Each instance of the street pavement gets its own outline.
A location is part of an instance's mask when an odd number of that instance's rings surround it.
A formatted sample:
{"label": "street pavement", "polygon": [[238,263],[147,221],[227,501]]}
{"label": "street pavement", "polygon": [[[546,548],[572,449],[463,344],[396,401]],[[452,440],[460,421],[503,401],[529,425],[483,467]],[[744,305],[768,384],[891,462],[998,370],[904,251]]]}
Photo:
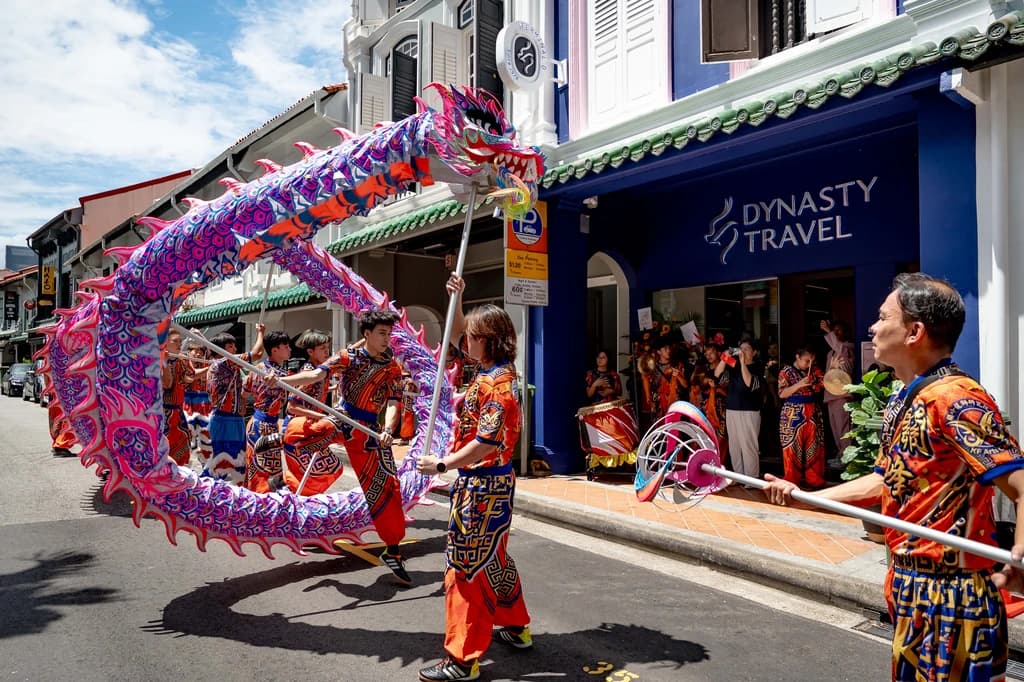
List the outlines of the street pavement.
{"label": "street pavement", "polygon": [[[442,585],[445,504],[416,508],[409,535],[420,540],[406,549],[415,587],[400,589],[385,569],[369,565],[352,556],[297,556],[280,547],[273,562],[258,553],[240,559],[219,542],[200,553],[187,535],[176,548],[168,542],[161,523],[148,520],[135,529],[125,498],[102,502],[97,479],[73,458],[53,458],[49,452],[45,409],[7,397],[0,400],[0,545],[0,675],[10,680],[321,680],[409,680],[441,654],[444,620]],[[620,543],[610,542],[517,516],[509,545],[522,574],[536,645],[525,653],[494,644],[481,667],[484,680],[887,680],[888,645],[883,639],[857,630],[870,625],[863,616]]]}

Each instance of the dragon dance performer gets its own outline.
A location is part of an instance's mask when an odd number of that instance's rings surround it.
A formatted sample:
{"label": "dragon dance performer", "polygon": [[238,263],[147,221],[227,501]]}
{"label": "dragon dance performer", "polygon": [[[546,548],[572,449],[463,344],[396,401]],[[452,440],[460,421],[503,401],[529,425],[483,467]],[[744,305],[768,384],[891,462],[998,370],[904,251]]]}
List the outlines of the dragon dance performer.
{"label": "dragon dance performer", "polygon": [[[325,492],[342,475],[342,460],[327,447],[334,443],[343,443],[364,493],[375,528],[386,548],[380,557],[401,583],[411,586],[412,580],[405,568],[399,546],[405,535],[405,520],[396,466],[391,448],[394,430],[398,426],[402,373],[389,344],[391,331],[398,318],[392,311],[370,310],[360,314],[358,323],[363,345],[344,349],[313,370],[271,379],[299,387],[316,382],[327,382],[333,374],[340,374],[343,399],[341,410],[376,433],[381,409],[386,405],[385,426],[379,441],[347,425],[326,417],[299,416],[291,419],[283,436],[286,468],[283,481],[288,488],[300,494],[311,495]],[[299,490],[304,474],[312,461],[314,465],[305,485]]]}
{"label": "dragon dance performer", "polygon": [[[207,389],[210,394],[213,411],[210,417],[209,426],[213,455],[204,468],[203,475],[227,480],[234,483],[243,483],[245,474],[245,450],[246,446],[244,413],[243,382],[240,367],[226,358],[221,358],[211,364],[207,378]],[[252,350],[238,356],[250,364],[262,357],[265,326],[259,322],[255,326],[257,334]],[[210,342],[231,354],[237,353],[237,342],[234,336],[228,333],[221,333],[211,338]]]}
{"label": "dragon dance performer", "polygon": [[783,401],[780,418],[780,439],[782,447],[785,479],[798,485],[804,482],[810,487],[819,488],[825,485],[825,450],[823,422],[821,409],[817,401],[823,391],[822,374],[819,368],[814,366],[814,353],[804,347],[796,350],[794,364],[783,368],[778,377],[779,396]]}
{"label": "dragon dance performer", "polygon": [[75,435],[64,412],[57,402],[51,399],[48,404],[48,414],[49,432],[51,436],[51,450],[53,456],[68,457],[73,456],[71,449],[77,442]]}
{"label": "dragon dance performer", "polygon": [[655,421],[666,415],[669,405],[687,395],[688,384],[684,365],[678,362],[673,363],[671,359],[672,351],[671,340],[667,337],[660,337],[654,344],[657,360],[653,371],[648,374],[644,374],[643,387],[647,402],[651,406],[652,418]]}
{"label": "dragon dance performer", "polygon": [[162,381],[164,418],[163,431],[168,441],[168,455],[180,466],[187,466],[191,457],[190,434],[183,409],[185,390],[192,385],[196,377],[190,362],[175,356],[180,355],[181,347],[181,334],[175,330],[170,330],[167,335],[166,348],[162,364]]}
{"label": "dragon dance performer", "polygon": [[[251,374],[246,378],[245,389],[254,395],[254,412],[246,427],[246,468],[244,486],[252,491],[264,493],[272,491],[268,480],[282,471],[280,450],[262,448],[257,451],[255,446],[262,436],[279,433],[279,417],[283,413],[286,402],[286,392],[283,388],[271,386],[262,381],[258,381],[255,374]],[[264,349],[267,355],[261,364],[264,371],[279,376],[287,375],[284,365],[291,357],[290,338],[286,332],[277,330],[267,334],[264,340]]]}
{"label": "dragon dance performer", "polygon": [[458,467],[459,475],[451,488],[451,504],[446,558],[445,587],[446,632],[444,646],[447,656],[442,661],[419,671],[419,680],[471,680],[479,678],[479,661],[493,639],[522,650],[532,647],[529,619],[516,566],[507,549],[516,479],[511,461],[522,424],[517,375],[513,365],[516,352],[516,333],[508,313],[493,305],[480,306],[464,318],[461,312],[462,279],[454,275],[448,281],[449,293],[459,291],[454,331],[468,330],[469,354],[480,362],[480,369],[460,405],[451,452],[441,459],[429,454],[417,459],[418,471],[430,475]]}
{"label": "dragon dance performer", "polygon": [[[919,273],[897,275],[893,289],[880,308],[878,320],[870,327],[877,361],[891,366],[905,387],[891,397],[884,414],[881,449],[872,474],[814,494],[836,501],[867,505],[881,498],[883,514],[961,537],[996,545],[992,507],[993,483],[1017,503],[1016,533],[1010,555],[1019,562],[1024,555],[1024,461],[1015,438],[1008,432],[992,395],[952,363],[951,355],[965,322],[964,301],[950,283]],[[993,561],[889,528],[885,538],[892,555],[886,585],[890,614],[893,620],[892,679],[902,681],[1004,680],[1008,653],[1007,615],[999,588],[1024,588],[1024,573],[1010,566],[994,574]],[[781,505],[797,486],[768,474],[766,492],[773,502]]]}
{"label": "dragon dance performer", "polygon": [[[265,451],[275,451],[280,454],[283,449],[283,434],[294,417],[306,417],[315,421],[325,418],[312,404],[293,394],[288,393],[286,411],[281,431],[263,438],[255,444],[254,450],[261,455]],[[295,345],[306,354],[307,359],[299,371],[309,372],[324,364],[331,355],[331,337],[323,332],[310,329],[300,333]],[[330,404],[330,377],[322,380],[309,383],[302,387],[304,393],[325,404]],[[278,473],[268,480],[269,491],[276,492],[285,487],[283,465],[278,465]],[[323,448],[318,454],[318,458],[324,456],[329,457],[333,456],[328,450],[329,443],[325,442]]]}
{"label": "dragon dance performer", "polygon": [[[204,347],[198,344],[186,342],[183,346],[187,355],[191,357],[195,379],[190,389],[185,391],[183,409],[190,434],[191,451],[204,467],[212,455],[209,431],[209,419],[211,411],[210,394],[205,390],[210,366],[210,352]],[[199,334],[198,329],[190,329],[192,333]]]}

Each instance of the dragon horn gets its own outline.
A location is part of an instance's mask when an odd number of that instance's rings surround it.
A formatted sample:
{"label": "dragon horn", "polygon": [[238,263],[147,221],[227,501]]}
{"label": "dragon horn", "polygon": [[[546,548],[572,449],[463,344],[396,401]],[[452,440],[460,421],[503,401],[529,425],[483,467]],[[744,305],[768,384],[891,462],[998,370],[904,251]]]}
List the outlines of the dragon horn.
{"label": "dragon horn", "polygon": [[346,128],[342,127],[337,127],[332,129],[332,132],[336,133],[341,139],[344,142],[355,138],[356,136],[354,132]]}

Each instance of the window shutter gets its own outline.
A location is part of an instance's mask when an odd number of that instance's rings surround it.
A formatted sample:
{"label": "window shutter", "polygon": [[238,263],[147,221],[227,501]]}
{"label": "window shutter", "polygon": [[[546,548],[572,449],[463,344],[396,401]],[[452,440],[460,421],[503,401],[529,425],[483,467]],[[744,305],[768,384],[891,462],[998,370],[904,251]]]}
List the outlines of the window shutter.
{"label": "window shutter", "polygon": [[392,113],[391,120],[396,121],[407,117],[416,113],[416,105],[413,98],[419,94],[417,73],[418,69],[418,60],[414,57],[393,50],[392,57],[391,92],[392,96]]}
{"label": "window shutter", "polygon": [[591,127],[603,127],[640,111],[647,110],[668,101],[669,56],[668,41],[667,0],[588,0],[588,119]]}
{"label": "window shutter", "polygon": [[620,82],[626,93],[626,105],[631,111],[648,110],[666,102],[668,90],[668,67],[669,59],[667,25],[667,3],[662,0],[620,0],[620,10],[624,19],[623,50],[624,79]]}
{"label": "window shutter", "polygon": [[[430,82],[437,82],[447,85],[466,85],[466,80],[464,64],[465,60],[462,49],[464,39],[462,31],[439,23],[431,23]],[[443,107],[440,98],[432,89],[427,91],[422,95],[425,101],[433,108],[439,110]]]}
{"label": "window shutter", "polygon": [[475,64],[476,83],[470,84],[488,91],[495,95],[499,102],[503,102],[503,84],[497,71],[497,35],[504,25],[504,8],[502,0],[477,0],[474,24],[476,33]]}
{"label": "window shutter", "polygon": [[819,34],[838,29],[870,17],[872,6],[872,0],[807,0],[807,34]]}
{"label": "window shutter", "polygon": [[618,102],[622,99],[618,93],[622,82],[620,75],[622,69],[621,60],[621,36],[619,12],[619,0],[588,0],[588,16],[592,18],[589,28],[588,58],[589,104],[589,121],[592,126],[600,126],[615,117]]}
{"label": "window shutter", "polygon": [[376,124],[386,119],[389,108],[389,82],[387,78],[363,72],[360,76],[360,113],[359,124],[360,132],[365,132],[372,129]]}
{"label": "window shutter", "polygon": [[703,62],[718,62],[757,59],[761,54],[759,35],[759,24],[758,0],[701,0],[702,52]]}

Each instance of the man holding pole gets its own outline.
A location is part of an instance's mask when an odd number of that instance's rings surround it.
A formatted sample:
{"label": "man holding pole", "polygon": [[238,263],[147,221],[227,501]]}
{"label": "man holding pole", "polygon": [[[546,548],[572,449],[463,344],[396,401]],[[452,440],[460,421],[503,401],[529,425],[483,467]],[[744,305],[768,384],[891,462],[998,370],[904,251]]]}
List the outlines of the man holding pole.
{"label": "man holding pole", "polygon": [[359,328],[363,342],[360,348],[351,347],[338,353],[316,368],[289,376],[270,379],[296,387],[327,380],[334,372],[341,376],[342,411],[371,430],[376,431],[380,410],[386,405],[385,425],[377,439],[329,417],[319,418],[298,416],[291,419],[283,437],[286,465],[283,482],[295,493],[309,495],[325,492],[342,474],[342,462],[328,448],[329,444],[342,442],[365,495],[376,531],[387,547],[380,558],[403,584],[411,586],[412,580],[405,568],[399,546],[405,535],[405,519],[396,467],[391,449],[393,432],[399,426],[402,373],[390,347],[390,333],[398,318],[392,311],[370,310],[359,314]]}
{"label": "man holding pole", "polygon": [[[207,389],[211,398],[212,411],[209,422],[212,454],[202,474],[224,479],[234,483],[242,483],[245,473],[245,404],[243,398],[243,380],[238,365],[227,358],[222,358],[212,363],[207,376]],[[255,343],[250,351],[239,356],[242,360],[252,363],[263,355],[263,336],[266,326],[257,322]],[[215,336],[209,341],[215,346],[232,355],[237,352],[237,342],[234,336],[225,332]]]}
{"label": "man holding pole", "polygon": [[[255,446],[262,436],[279,433],[279,421],[288,397],[284,389],[268,386],[253,373],[247,377],[245,389],[254,395],[254,413],[246,426],[246,462],[245,487],[255,492],[270,492],[269,478],[282,472],[281,458],[279,451],[256,450]],[[262,364],[262,371],[280,376],[288,375],[284,365],[291,356],[290,338],[286,332],[278,330],[265,335],[264,346],[267,357]]]}
{"label": "man holding pole", "polygon": [[[1006,428],[994,400],[977,382],[960,371],[950,358],[965,321],[964,302],[949,282],[920,273],[898,275],[871,328],[877,362],[891,366],[905,386],[885,409],[882,443],[874,473],[817,493],[821,498],[866,506],[881,499],[884,515],[995,546],[995,527],[992,514],[993,483],[1017,503],[1017,530],[1011,554],[1015,561],[1024,557],[1024,461],[1016,441]],[[1008,654],[1007,617],[999,587],[1022,587],[1022,574],[1011,566],[993,574],[993,561],[891,528],[885,532],[892,559],[886,583],[886,595],[894,625],[892,680],[921,680],[1004,679]],[[765,492],[775,504],[783,504],[798,487],[768,474]]]}

